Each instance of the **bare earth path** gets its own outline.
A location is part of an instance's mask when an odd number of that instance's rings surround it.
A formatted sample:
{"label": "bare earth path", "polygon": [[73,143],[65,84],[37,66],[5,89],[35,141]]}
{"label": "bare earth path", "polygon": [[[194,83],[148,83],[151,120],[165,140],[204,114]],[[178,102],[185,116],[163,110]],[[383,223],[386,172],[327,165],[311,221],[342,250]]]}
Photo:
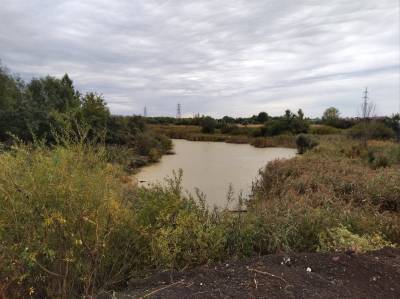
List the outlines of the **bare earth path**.
{"label": "bare earth path", "polygon": [[117,298],[125,299],[130,298],[287,298],[400,298],[400,249],[387,248],[379,251],[363,254],[340,253],[336,254],[328,253],[295,254],[291,255],[270,255],[233,262],[222,263],[199,267],[192,270],[171,274],[169,272],[159,273],[146,280],[132,282],[129,290],[118,294]]}

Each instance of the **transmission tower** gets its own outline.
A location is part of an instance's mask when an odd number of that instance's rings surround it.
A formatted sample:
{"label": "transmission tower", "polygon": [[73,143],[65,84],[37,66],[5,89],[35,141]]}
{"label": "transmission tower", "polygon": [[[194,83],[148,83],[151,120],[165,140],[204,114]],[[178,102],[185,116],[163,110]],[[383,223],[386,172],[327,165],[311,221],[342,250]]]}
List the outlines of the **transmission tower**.
{"label": "transmission tower", "polygon": [[181,105],[179,102],[177,105],[177,111],[176,118],[179,118],[177,119],[181,118]]}
{"label": "transmission tower", "polygon": [[144,111],[143,116],[146,117],[147,117],[147,108],[148,107],[144,106]]}
{"label": "transmission tower", "polygon": [[368,88],[366,87],[364,92],[363,95],[363,101],[362,110],[363,118],[367,118],[368,101]]}
{"label": "transmission tower", "polygon": [[363,97],[364,101],[368,101],[368,97],[369,99],[368,94],[368,87],[366,87],[363,94],[364,96]]}

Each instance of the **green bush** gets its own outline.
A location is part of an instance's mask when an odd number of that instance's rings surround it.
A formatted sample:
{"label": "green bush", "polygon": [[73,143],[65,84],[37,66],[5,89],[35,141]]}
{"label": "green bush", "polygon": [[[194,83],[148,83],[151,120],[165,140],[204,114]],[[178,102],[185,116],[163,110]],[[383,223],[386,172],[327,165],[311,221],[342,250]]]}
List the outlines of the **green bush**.
{"label": "green bush", "polygon": [[395,132],[391,128],[386,126],[382,123],[381,122],[371,121],[373,122],[368,122],[366,126],[362,121],[346,131],[347,133],[350,137],[357,139],[360,139],[365,137],[373,139],[387,139],[394,138],[395,136]]}
{"label": "green bush", "polygon": [[388,157],[383,154],[385,153],[377,152],[375,151],[370,149],[368,152],[368,161],[372,168],[376,169],[377,168],[390,166],[390,162]]}
{"label": "green bush", "polygon": [[364,157],[373,168],[385,167],[393,165],[400,164],[400,144],[392,143],[384,143],[377,141],[370,141],[369,144],[367,153],[363,155]]}
{"label": "green bush", "polygon": [[319,249],[321,251],[340,251],[351,250],[357,252],[362,252],[376,250],[385,247],[394,245],[384,239],[380,234],[366,235],[361,236],[350,231],[342,225],[341,226],[330,229],[320,234],[319,239],[320,246]]}
{"label": "green bush", "polygon": [[318,142],[310,136],[309,135],[301,134],[296,137],[296,143],[298,151],[299,154],[303,154],[308,150],[313,148],[318,145]]}
{"label": "green bush", "polygon": [[259,137],[255,138],[251,141],[251,145],[255,147],[261,148],[268,147],[281,147],[296,148],[295,136],[289,135],[276,135],[278,136],[264,137]]}
{"label": "green bush", "polygon": [[341,130],[331,126],[327,125],[311,125],[310,128],[309,132],[310,134],[321,135],[340,134],[341,132]]}
{"label": "green bush", "polygon": [[139,155],[148,156],[153,161],[157,161],[161,156],[163,154],[170,150],[172,146],[171,140],[164,136],[160,135],[155,135],[149,132],[145,132],[137,135],[135,139],[135,149]]}
{"label": "green bush", "polygon": [[241,133],[240,129],[237,125],[233,124],[227,124],[225,123],[221,125],[220,130],[222,134],[227,134],[236,135]]}
{"label": "green bush", "polygon": [[210,133],[210,134],[214,133],[215,127],[216,129],[217,124],[216,120],[211,117],[207,116],[201,119],[201,121],[200,126],[201,124],[201,132],[204,133]]}

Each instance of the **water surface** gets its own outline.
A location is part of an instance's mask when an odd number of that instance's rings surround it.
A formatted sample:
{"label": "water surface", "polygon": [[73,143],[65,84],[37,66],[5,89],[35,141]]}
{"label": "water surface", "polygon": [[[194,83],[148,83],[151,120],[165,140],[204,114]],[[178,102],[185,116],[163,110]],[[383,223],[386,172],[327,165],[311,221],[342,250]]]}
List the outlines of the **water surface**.
{"label": "water surface", "polygon": [[159,182],[163,183],[166,176],[172,176],[172,171],[183,170],[183,189],[188,192],[195,194],[195,188],[199,188],[206,196],[207,203],[211,206],[215,206],[224,207],[226,204],[226,198],[231,183],[236,198],[240,192],[246,197],[250,192],[252,181],[257,177],[259,169],[263,168],[268,162],[277,159],[291,158],[295,156],[297,150],[286,148],[256,148],[247,144],[232,144],[221,142],[199,142],[174,139],[173,142],[175,155],[169,155],[163,156],[160,162],[143,168],[136,176],[139,181],[146,181],[139,184],[144,185]]}

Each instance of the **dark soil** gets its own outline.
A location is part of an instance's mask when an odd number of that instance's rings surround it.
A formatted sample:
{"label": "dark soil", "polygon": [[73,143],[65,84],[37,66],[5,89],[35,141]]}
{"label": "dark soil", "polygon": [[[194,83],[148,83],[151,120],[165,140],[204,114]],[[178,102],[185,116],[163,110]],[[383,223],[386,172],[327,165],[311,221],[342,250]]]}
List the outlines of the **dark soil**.
{"label": "dark soil", "polygon": [[[205,298],[246,298],[250,297],[265,298],[400,298],[400,249],[387,248],[382,250],[364,254],[346,253],[326,253],[282,254],[264,256],[237,261],[214,264],[176,273],[165,272],[156,274],[150,278],[140,281],[132,281],[129,290],[118,294],[117,298]],[[308,266],[312,272],[307,271]]]}

